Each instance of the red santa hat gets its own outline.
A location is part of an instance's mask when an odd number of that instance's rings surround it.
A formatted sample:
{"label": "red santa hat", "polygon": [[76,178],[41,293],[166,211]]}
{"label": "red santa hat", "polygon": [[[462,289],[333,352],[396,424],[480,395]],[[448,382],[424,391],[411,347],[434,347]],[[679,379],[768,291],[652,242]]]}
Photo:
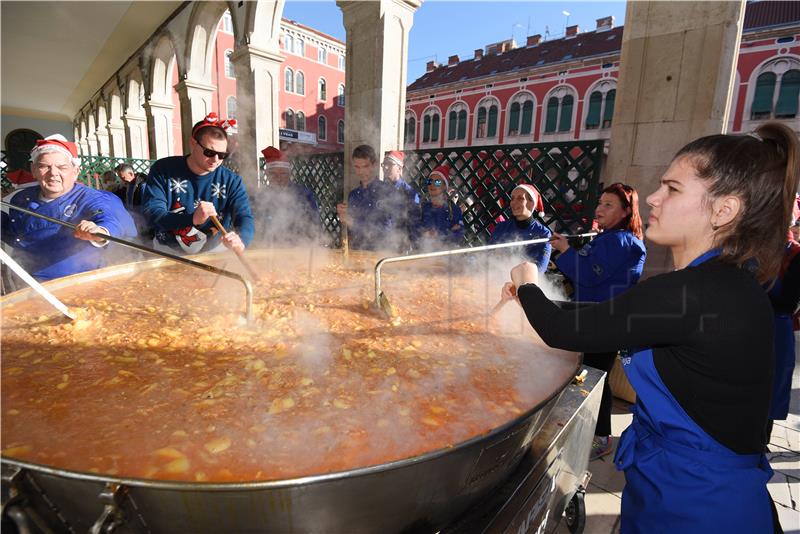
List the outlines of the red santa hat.
{"label": "red santa hat", "polygon": [[237,122],[235,119],[231,119],[221,120],[216,112],[211,112],[201,121],[196,124],[192,129],[192,137],[194,137],[197,131],[205,127],[216,127],[221,129],[227,133],[228,129],[235,126]]}
{"label": "red santa hat", "polygon": [[389,160],[393,163],[403,168],[404,162],[404,153],[401,151],[387,151],[384,158]]}
{"label": "red santa hat", "polygon": [[542,199],[541,195],[538,191],[533,185],[527,184],[521,184],[516,186],[512,192],[521,189],[526,192],[531,199],[534,203],[534,209],[540,217],[544,217],[544,208]]}
{"label": "red santa hat", "polygon": [[37,140],[30,157],[31,161],[35,161],[40,155],[50,152],[59,152],[69,157],[72,163],[76,167],[80,165],[80,159],[78,155],[77,145],[73,142],[68,141],[63,135],[58,134],[54,134],[43,139]]}
{"label": "red santa hat", "polygon": [[285,154],[284,154],[278,149],[272,146],[269,146],[261,151],[266,161],[266,169],[273,169],[282,168],[291,170],[292,166]]}
{"label": "red santa hat", "polygon": [[445,188],[449,187],[449,174],[450,168],[446,165],[440,165],[433,170],[429,175],[429,179],[433,180],[437,178],[441,178],[444,182]]}

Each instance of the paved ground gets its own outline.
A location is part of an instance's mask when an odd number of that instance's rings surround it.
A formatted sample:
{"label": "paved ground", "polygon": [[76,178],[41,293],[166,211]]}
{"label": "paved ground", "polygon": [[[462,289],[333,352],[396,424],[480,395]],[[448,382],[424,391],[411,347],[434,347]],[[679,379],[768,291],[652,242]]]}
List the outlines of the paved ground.
{"label": "paved ground", "polygon": [[[768,486],[777,508],[784,534],[800,534],[800,357],[794,372],[792,397],[789,418],[785,421],[776,421],[770,441],[768,458],[775,473]],[[619,530],[619,516],[622,490],[624,486],[624,475],[615,469],[612,460],[613,454],[588,464],[592,475],[585,501],[587,513],[586,534],[617,534]],[[629,405],[625,402],[616,399],[612,416],[612,430],[615,441],[629,424],[632,417],[628,410]],[[557,534],[570,534],[562,521],[557,530]]]}

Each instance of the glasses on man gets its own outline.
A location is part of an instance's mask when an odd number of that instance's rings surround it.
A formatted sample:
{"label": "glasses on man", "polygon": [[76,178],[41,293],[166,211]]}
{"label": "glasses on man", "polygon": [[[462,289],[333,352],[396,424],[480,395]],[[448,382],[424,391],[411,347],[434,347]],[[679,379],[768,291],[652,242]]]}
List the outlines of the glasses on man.
{"label": "glasses on man", "polygon": [[389,169],[393,166],[397,164],[394,163],[385,161],[381,164],[381,166],[383,169]]}
{"label": "glasses on man", "polygon": [[197,141],[196,141],[198,145],[202,150],[204,156],[208,158],[217,157],[221,160],[224,160],[229,157],[230,154],[227,152],[220,152],[209,149],[205,147]]}
{"label": "glasses on man", "polygon": [[441,179],[436,178],[438,179],[427,179],[425,183],[426,186],[434,185],[435,186],[442,186],[445,182]]}

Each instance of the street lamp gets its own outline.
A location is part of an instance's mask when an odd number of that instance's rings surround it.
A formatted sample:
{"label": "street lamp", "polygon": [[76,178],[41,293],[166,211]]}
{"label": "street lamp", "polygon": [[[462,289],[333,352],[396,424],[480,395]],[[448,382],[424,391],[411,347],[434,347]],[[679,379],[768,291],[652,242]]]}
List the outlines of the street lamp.
{"label": "street lamp", "polygon": [[566,34],[566,28],[568,25],[569,20],[570,12],[569,12],[565,10],[561,13],[566,17],[564,29],[564,33]]}

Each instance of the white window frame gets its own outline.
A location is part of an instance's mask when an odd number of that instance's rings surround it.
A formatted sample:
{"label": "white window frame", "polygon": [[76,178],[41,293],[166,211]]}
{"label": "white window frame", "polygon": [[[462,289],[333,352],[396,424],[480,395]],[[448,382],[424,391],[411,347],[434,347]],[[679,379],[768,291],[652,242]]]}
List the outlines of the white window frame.
{"label": "white window frame", "polygon": [[[575,139],[575,126],[578,114],[577,110],[579,102],[577,90],[571,84],[561,84],[550,90],[545,96],[542,101],[542,111],[540,121],[540,130],[542,138],[546,138],[548,142],[553,141],[563,141]],[[571,116],[571,121],[569,130],[562,132],[558,130],[562,110],[563,100],[569,93],[573,98],[573,108]],[[545,128],[547,117],[547,103],[554,95],[558,100],[558,105],[557,124],[556,131],[551,133],[546,133]]]}
{"label": "white window frame", "polygon": [[[466,102],[462,100],[457,100],[449,106],[444,116],[445,124],[443,139],[445,147],[451,147],[466,146],[470,139],[470,109]],[[450,113],[454,111],[457,115],[461,110],[466,111],[465,138],[449,140],[450,128],[450,123],[449,119]],[[458,119],[456,122],[456,135],[457,137],[458,123]]]}
{"label": "white window frame", "polygon": [[[232,55],[233,51],[232,49],[226,49],[224,52],[224,74],[227,79],[235,79],[235,72],[234,67],[230,59],[230,55]],[[228,73],[230,67],[230,72],[234,74],[232,76]]]}
{"label": "white window frame", "polygon": [[[327,141],[327,119],[325,115],[320,114],[317,118],[317,140]],[[325,129],[320,129],[319,125],[321,120],[325,120]]]}
{"label": "white window frame", "polygon": [[777,120],[787,125],[796,132],[800,131],[800,113],[793,119],[775,119],[769,118],[751,120],[752,112],[752,106],[755,95],[756,84],[759,76],[769,71],[776,75],[776,81],[773,92],[772,107],[772,115],[775,109],[782,82],[783,75],[790,70],[800,69],[800,56],[793,54],[786,54],[776,57],[770,57],[752,71],[750,78],[748,82],[744,111],[742,121],[741,132],[751,132],[764,123],[773,120]]}
{"label": "white window frame", "polygon": [[[610,139],[611,129],[613,124],[605,128],[603,126],[603,118],[605,113],[607,100],[607,95],[609,91],[617,89],[617,78],[604,78],[591,85],[584,95],[581,122],[581,139]],[[586,120],[588,116],[590,100],[591,95],[598,90],[601,94],[600,121],[598,128],[590,129],[586,129]]]}
{"label": "white window frame", "polygon": [[[300,95],[304,96],[306,94],[305,87],[305,75],[303,71],[299,69],[294,73],[294,93]],[[300,74],[302,77],[303,82],[302,93],[299,89],[299,84],[298,80]]]}
{"label": "white window frame", "polygon": [[322,64],[327,64],[327,57],[328,51],[320,45],[317,50],[318,54],[317,61]]}
{"label": "white window frame", "polygon": [[228,34],[234,34],[233,27],[232,17],[229,10],[226,10],[223,14],[221,18],[222,22],[222,31]]}
{"label": "white window frame", "polygon": [[[473,115],[474,119],[473,132],[473,140],[481,139],[481,142],[488,141],[495,141],[499,138],[499,133],[502,127],[501,112],[502,108],[499,99],[493,96],[487,96],[480,100],[476,106]],[[487,119],[486,126],[487,130],[487,134],[479,138],[477,137],[478,123],[478,114],[481,107],[486,107]],[[488,136],[489,112],[492,105],[496,106],[498,115],[497,118],[495,136]]]}

